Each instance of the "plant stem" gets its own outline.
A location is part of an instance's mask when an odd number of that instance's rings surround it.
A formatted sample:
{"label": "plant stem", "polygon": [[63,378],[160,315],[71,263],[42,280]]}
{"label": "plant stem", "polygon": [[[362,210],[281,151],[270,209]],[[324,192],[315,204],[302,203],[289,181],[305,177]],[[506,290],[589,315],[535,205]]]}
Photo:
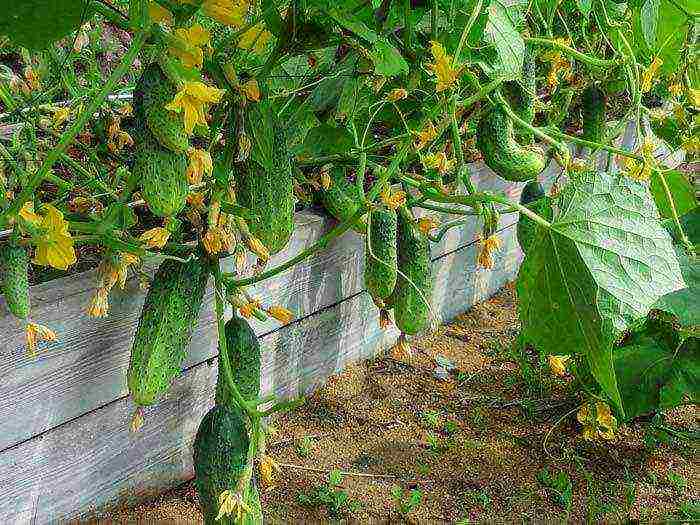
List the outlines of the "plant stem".
{"label": "plant stem", "polygon": [[555,40],[537,37],[528,37],[524,39],[526,43],[530,43],[548,46],[557,48],[580,61],[595,67],[604,68],[619,65],[619,61],[602,59],[585,54],[569,46]]}
{"label": "plant stem", "polygon": [[466,216],[471,216],[478,215],[478,213],[471,211],[441,206],[434,205],[424,202],[414,205],[417,207],[446,214]]}
{"label": "plant stem", "polygon": [[362,205],[355,214],[345,221],[340,223],[321,237],[318,241],[298,254],[298,255],[281,264],[276,267],[261,273],[255,276],[238,280],[234,279],[232,273],[223,274],[223,278],[227,286],[236,287],[245,286],[253,284],[269,278],[282,272],[290,268],[310,256],[326,247],[334,238],[338,237],[347,231],[367,210],[367,205]]}
{"label": "plant stem", "polygon": [[48,154],[41,166],[33,175],[27,184],[10,206],[0,216],[0,227],[6,225],[10,217],[14,216],[33,195],[35,190],[48,175],[52,167],[75,138],[82,130],[92,116],[104,101],[119,80],[128,72],[138,53],[145,43],[149,32],[143,31],[135,35],[128,50],[103,86],[97,91],[86,108],[78,117],[71,127],[65,131],[56,147]]}
{"label": "plant stem", "polygon": [[[27,179],[29,178],[27,174],[8,150],[0,143],[0,153],[11,165],[11,166],[22,178]],[[74,184],[59,177],[50,171],[45,179],[54,184],[63,190],[69,190],[75,188]]]}
{"label": "plant stem", "polygon": [[639,161],[644,161],[643,157],[634,153],[612,146],[587,140],[566,134],[557,130],[547,128],[547,132],[556,137],[567,142],[569,142],[597,149],[601,149],[627,157],[633,158]]}
{"label": "plant stem", "polygon": [[679,236],[683,245],[689,253],[694,253],[694,247],[689,240],[684,231],[680,222],[673,198],[673,197],[664,175],[661,171],[656,171],[664,189],[665,194],[670,206],[673,220],[678,231]]}

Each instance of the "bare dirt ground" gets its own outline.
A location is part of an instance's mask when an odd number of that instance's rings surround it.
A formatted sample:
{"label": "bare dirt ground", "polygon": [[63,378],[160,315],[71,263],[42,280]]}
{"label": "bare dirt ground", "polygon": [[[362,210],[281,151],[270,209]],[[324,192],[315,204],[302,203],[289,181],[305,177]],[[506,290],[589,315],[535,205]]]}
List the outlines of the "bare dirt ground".
{"label": "bare dirt ground", "polygon": [[[585,442],[574,414],[580,401],[570,394],[567,380],[553,379],[537,357],[514,346],[518,330],[514,291],[508,286],[489,301],[480,304],[432,334],[412,342],[412,357],[384,356],[348,367],[294,411],[279,417],[273,424],[279,431],[267,448],[283,468],[276,487],[260,491],[268,523],[326,523],[338,518],[361,523],[428,523],[534,521],[691,521],[700,519],[700,472],[697,461],[697,442],[674,438],[675,431],[697,432],[700,413],[696,407],[684,407],[664,416],[666,432],[645,421],[622,426],[614,442]],[[113,522],[201,523],[194,486],[189,483],[157,499],[113,514]],[[444,358],[455,365],[445,379],[435,372]],[[337,486],[328,485],[329,474],[337,469],[343,472]],[[399,498],[407,505],[412,491],[417,503],[400,511]]]}

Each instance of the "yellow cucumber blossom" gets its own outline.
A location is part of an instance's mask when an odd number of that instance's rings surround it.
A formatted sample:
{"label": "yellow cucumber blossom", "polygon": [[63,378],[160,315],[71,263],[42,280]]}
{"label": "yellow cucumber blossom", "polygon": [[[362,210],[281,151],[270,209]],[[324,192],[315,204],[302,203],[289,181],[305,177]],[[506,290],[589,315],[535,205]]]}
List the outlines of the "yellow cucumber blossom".
{"label": "yellow cucumber blossom", "polygon": [[213,171],[213,162],[210,153],[206,150],[190,147],[187,152],[189,163],[186,172],[186,176],[190,184],[199,184],[205,175],[211,175]]}
{"label": "yellow cucumber blossom", "polygon": [[437,137],[437,130],[432,122],[428,122],[424,128],[420,131],[415,133],[417,137],[417,142],[413,145],[418,152]]}
{"label": "yellow cucumber blossom", "polygon": [[208,104],[219,102],[223,96],[225,90],[220,90],[216,88],[210,87],[203,83],[198,81],[187,81],[181,89],[175,96],[172,102],[166,105],[166,109],[183,114],[184,128],[188,134],[192,134],[195,126],[198,124],[207,127],[205,109]]}
{"label": "yellow cucumber blossom", "polygon": [[689,88],[687,92],[687,98],[689,103],[696,108],[700,108],[700,89]]}
{"label": "yellow cucumber blossom", "polygon": [[404,334],[401,334],[397,340],[391,351],[392,355],[395,359],[399,359],[408,358],[412,356],[412,351],[410,346]]}
{"label": "yellow cucumber blossom", "polygon": [[[571,69],[571,65],[568,59],[564,57],[559,49],[553,49],[541,55],[543,60],[549,62],[551,66],[547,76],[547,82],[550,88],[555,88],[559,83],[559,73],[563,71],[565,80],[570,80],[573,76]],[[556,38],[555,41],[563,45],[569,46],[572,42],[567,38]]]}
{"label": "yellow cucumber blossom", "polygon": [[266,30],[262,23],[259,23],[242,34],[238,42],[238,47],[245,50],[250,50],[259,55],[263,54],[268,43],[272,36],[270,32]]}
{"label": "yellow cucumber blossom", "polygon": [[260,261],[265,262],[269,260],[270,256],[269,252],[266,246],[257,238],[253,236],[248,236],[245,240],[247,246],[249,250],[257,256]]}
{"label": "yellow cucumber blossom", "polygon": [[260,308],[261,302],[257,299],[253,299],[248,302],[241,306],[240,305],[239,311],[242,316],[246,318],[250,318],[256,310]]}
{"label": "yellow cucumber blossom", "polygon": [[438,228],[440,224],[435,218],[428,216],[424,217],[418,218],[418,228],[424,235],[428,235],[433,229]]}
{"label": "yellow cucumber blossom", "polygon": [[275,460],[271,456],[264,454],[260,460],[260,464],[259,465],[260,469],[261,479],[264,485],[268,487],[273,487],[275,475],[281,473],[281,468]]}
{"label": "yellow cucumber blossom", "polygon": [[669,85],[668,86],[668,90],[671,95],[675,97],[678,97],[682,92],[683,88],[682,84],[676,81]]}
{"label": "yellow cucumber blossom", "polygon": [[63,213],[50,204],[42,205],[46,213],[42,216],[37,215],[25,204],[19,215],[33,225],[32,239],[36,247],[36,252],[33,260],[34,264],[45,266],[51,266],[58,269],[65,270],[76,261],[76,256],[73,239],[68,229],[68,223],[63,217]]}
{"label": "yellow cucumber blossom", "polygon": [[205,0],[202,8],[205,15],[225,25],[236,28],[242,28],[245,24],[245,17],[248,12],[250,0]]}
{"label": "yellow cucumber blossom", "polygon": [[683,141],[681,145],[682,149],[689,155],[700,155],[700,138],[697,134],[690,137]]}
{"label": "yellow cucumber blossom", "polygon": [[560,377],[564,377],[567,371],[566,366],[567,362],[572,358],[568,355],[549,355],[547,359],[550,370],[553,375]]}
{"label": "yellow cucumber blossom", "polygon": [[217,522],[226,516],[231,516],[234,523],[242,523],[246,515],[251,512],[251,508],[245,503],[244,499],[240,493],[227,490],[221,493],[219,497],[219,511],[215,519]]}
{"label": "yellow cucumber blossom", "polygon": [[260,101],[261,95],[259,85],[256,79],[251,79],[239,86],[241,92],[249,101],[256,102]]}
{"label": "yellow cucumber blossom", "polygon": [[618,424],[616,419],[612,414],[609,406],[605,402],[597,401],[594,403],[588,403],[582,406],[578,411],[576,416],[579,423],[583,425],[582,437],[587,440],[592,441],[601,438],[606,440],[610,440],[614,439]]}
{"label": "yellow cucumber blossom", "polygon": [[170,54],[179,58],[185,68],[201,68],[203,63],[203,48],[209,44],[210,38],[210,32],[199,24],[195,24],[188,29],[184,28],[177,29],[174,33],[178,40],[169,47]]}
{"label": "yellow cucumber blossom", "polygon": [[402,88],[396,88],[388,93],[387,98],[388,101],[395,102],[399,100],[405,99],[408,97],[408,93],[406,89]]}
{"label": "yellow cucumber blossom", "polygon": [[656,76],[659,69],[663,63],[662,59],[658,57],[654,57],[651,63],[647,68],[642,74],[641,80],[640,87],[641,92],[645,93],[650,91],[652,86],[653,81]]}
{"label": "yellow cucumber blossom", "polygon": [[434,169],[442,175],[449,173],[454,169],[457,163],[456,159],[448,159],[444,151],[430,154],[424,156],[421,160],[426,169]]}
{"label": "yellow cucumber blossom", "polygon": [[267,309],[267,313],[274,318],[283,324],[289,324],[294,318],[293,313],[289,310],[281,306],[277,305],[273,305]]}
{"label": "yellow cucumber blossom", "polygon": [[93,295],[90,306],[87,311],[89,316],[95,318],[103,317],[107,315],[109,308],[109,303],[108,299],[109,295],[109,290],[103,287],[97,289]]}
{"label": "yellow cucumber blossom", "polygon": [[173,18],[171,12],[167,9],[163,7],[155,1],[151,1],[148,6],[148,10],[149,16],[154,22],[158,23],[162,23],[166,25],[172,24]]}
{"label": "yellow cucumber blossom", "polygon": [[394,210],[398,208],[406,203],[406,194],[404,191],[400,190],[394,192],[389,188],[385,188],[382,192],[380,196],[383,203],[389,208]]}
{"label": "yellow cucumber blossom", "polygon": [[145,244],[147,248],[162,248],[167,242],[170,236],[170,232],[166,229],[161,227],[155,227],[143,233],[138,239]]}
{"label": "yellow cucumber blossom", "polygon": [[211,255],[214,255],[228,250],[232,242],[232,236],[227,230],[219,225],[213,225],[208,227],[207,231],[202,241],[206,251]]}
{"label": "yellow cucumber blossom", "polygon": [[433,73],[437,79],[436,92],[440,92],[452,88],[457,84],[462,68],[457,66],[454,61],[453,57],[447,54],[443,46],[439,42],[431,41],[431,52],[433,56],[433,62],[427,66]]}
{"label": "yellow cucumber blossom", "polygon": [[53,122],[54,128],[59,128],[69,118],[71,113],[69,108],[63,107],[64,108],[59,108],[54,111],[53,118]]}
{"label": "yellow cucumber blossom", "polygon": [[492,269],[494,265],[494,261],[493,254],[501,248],[502,241],[497,234],[493,234],[486,239],[478,241],[479,250],[477,257],[477,265],[487,269]]}
{"label": "yellow cucumber blossom", "polygon": [[30,356],[35,357],[37,350],[37,345],[38,341],[45,341],[52,342],[56,340],[56,335],[54,331],[42,325],[32,322],[28,322],[26,326],[26,333],[25,331],[27,348]]}
{"label": "yellow cucumber blossom", "polygon": [[189,206],[198,211],[205,211],[205,206],[204,202],[205,198],[205,194],[200,192],[193,192],[188,195],[186,201]]}

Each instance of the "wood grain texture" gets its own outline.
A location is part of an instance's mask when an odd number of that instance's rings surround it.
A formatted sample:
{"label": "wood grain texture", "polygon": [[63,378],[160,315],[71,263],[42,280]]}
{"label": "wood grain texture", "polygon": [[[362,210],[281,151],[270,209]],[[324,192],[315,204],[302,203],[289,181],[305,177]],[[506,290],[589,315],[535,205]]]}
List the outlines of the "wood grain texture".
{"label": "wood grain texture", "polygon": [[[125,500],[136,501],[166,489],[192,477],[191,448],[198,423],[212,403],[217,372],[214,359],[191,367],[176,380],[172,390],[163,402],[146,410],[146,423],[138,435],[130,434],[127,430],[134,406],[127,397],[122,397],[67,423],[0,453],[0,501],[0,523],[29,524],[57,523],[82,515],[98,513],[106,505]],[[397,335],[397,330],[379,331],[376,311],[368,294],[360,292],[311,316],[263,336],[263,392],[274,392],[287,397],[310,391],[331,374],[342,370],[346,363],[370,356],[392,345]],[[489,296],[515,275],[519,259],[519,251],[513,242],[514,228],[510,227],[502,232],[507,249],[497,257],[495,271],[475,271],[473,267],[476,248],[474,244],[437,258],[434,264],[436,282],[433,303],[441,320],[452,318],[473,303]]]}

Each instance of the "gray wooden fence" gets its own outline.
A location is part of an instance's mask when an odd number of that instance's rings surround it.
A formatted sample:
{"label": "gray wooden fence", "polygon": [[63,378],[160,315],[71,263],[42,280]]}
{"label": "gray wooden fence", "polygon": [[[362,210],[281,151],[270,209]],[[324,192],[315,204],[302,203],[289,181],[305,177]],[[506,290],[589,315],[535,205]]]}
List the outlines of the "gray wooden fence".
{"label": "gray wooden fence", "polygon": [[[93,514],[121,500],[138,501],[193,477],[191,445],[200,419],[212,404],[217,373],[216,346],[211,286],[189,350],[188,360],[165,400],[145,411],[145,426],[134,435],[128,429],[134,406],[127,395],[125,379],[131,343],[144,296],[135,280],[129,281],[125,292],[113,295],[110,315],[103,319],[90,319],[85,312],[95,288],[95,272],[87,272],[32,287],[33,318],[57,331],[58,341],[43,348],[36,359],[26,354],[23,330],[0,302],[0,426],[0,524],[53,523]],[[393,345],[397,330],[380,331],[373,301],[363,291],[364,244],[361,237],[349,231],[326,250],[251,290],[266,303],[281,304],[294,312],[297,318],[287,326],[253,321],[263,347],[262,391],[290,398],[310,391],[349,362],[368,357]],[[499,227],[504,243],[492,271],[475,268],[477,222],[451,231],[432,248],[435,283],[432,305],[440,321],[450,320],[515,277],[522,256],[515,240],[516,214],[502,215]],[[296,216],[296,230],[288,248],[269,263],[273,266],[307,248],[332,226],[332,221],[313,214],[301,213]],[[502,191],[517,200],[522,185],[507,184],[480,164],[471,167],[479,189]],[[543,177],[551,179],[557,170],[552,164]]]}

